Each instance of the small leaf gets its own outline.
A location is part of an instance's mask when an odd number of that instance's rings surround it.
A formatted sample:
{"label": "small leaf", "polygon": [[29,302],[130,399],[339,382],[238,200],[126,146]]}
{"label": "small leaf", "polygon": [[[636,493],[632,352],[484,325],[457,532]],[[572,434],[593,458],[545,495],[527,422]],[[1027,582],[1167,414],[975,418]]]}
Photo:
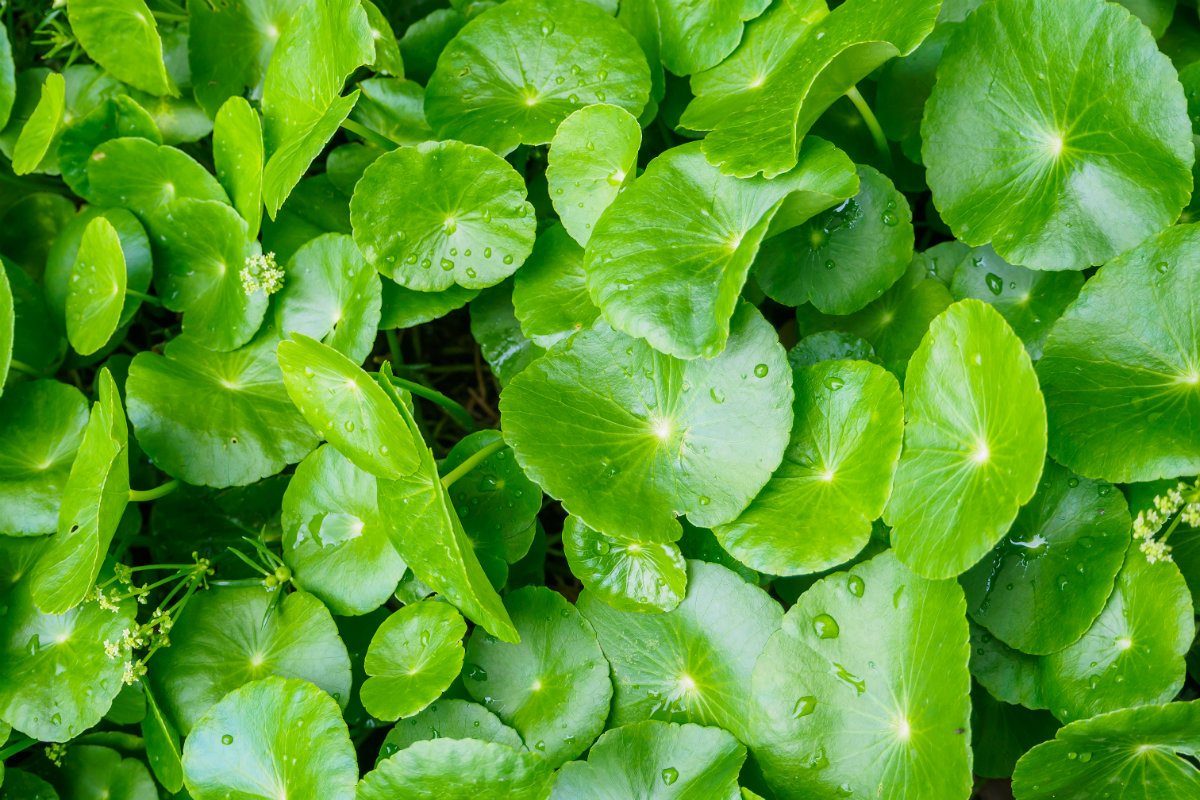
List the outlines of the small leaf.
{"label": "small leaf", "polygon": [[89,355],[100,349],[112,336],[119,324],[125,300],[127,268],[118,233],[109,221],[101,215],[89,222],[80,243],[66,296],[66,325],[68,338],[77,352],[83,355]]}
{"label": "small leaf", "polygon": [[590,528],[572,516],[563,524],[563,549],[572,573],[581,581],[586,589],[617,610],[654,612],[671,610],[678,606],[685,594],[687,578],[685,561],[678,546],[673,542],[656,543],[631,541],[609,537]]}
{"label": "small leaf", "polygon": [[478,800],[483,797],[511,800],[545,800],[554,775],[546,761],[534,753],[519,751],[504,745],[470,739],[437,738],[417,742],[382,761],[358,783],[357,800]]}
{"label": "small leaf", "polygon": [[413,716],[433,702],[450,686],[462,668],[464,656],[463,638],[466,633],[466,625],[461,615],[448,604],[432,600],[426,600],[406,606],[391,614],[376,631],[365,657],[364,667],[368,677],[360,690],[363,706],[373,717],[389,721]]}
{"label": "small leaf", "polygon": [[40,99],[34,111],[25,124],[12,152],[12,168],[15,174],[22,175],[35,171],[47,156],[52,142],[57,136],[63,115],[66,85],[63,76],[58,73],[50,73],[46,78]]}
{"label": "small leaf", "polygon": [[247,238],[252,240],[257,238],[262,215],[262,185],[264,152],[262,124],[258,114],[243,97],[232,97],[222,105],[215,118],[213,130],[213,157],[217,176],[233,201],[234,206],[248,225]]}
{"label": "small leaf", "polygon": [[68,0],[67,11],[72,31],[89,57],[119,80],[153,95],[178,95],[178,89],[167,70],[163,58],[163,46],[154,16],[143,0]]}

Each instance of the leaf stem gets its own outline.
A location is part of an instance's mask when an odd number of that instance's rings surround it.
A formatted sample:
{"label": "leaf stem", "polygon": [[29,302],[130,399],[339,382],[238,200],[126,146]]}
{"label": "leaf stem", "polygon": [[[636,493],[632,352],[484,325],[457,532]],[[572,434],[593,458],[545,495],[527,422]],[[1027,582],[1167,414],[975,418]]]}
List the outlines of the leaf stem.
{"label": "leaf stem", "polygon": [[157,297],[133,290],[127,288],[125,293],[127,297],[132,297],[158,307],[163,307],[162,301]]}
{"label": "leaf stem", "polygon": [[340,124],[342,128],[380,147],[385,150],[393,150],[401,146],[401,144],[353,120],[347,119]]}
{"label": "leaf stem", "polygon": [[451,418],[461,427],[468,432],[475,432],[479,427],[467,409],[460,404],[436,390],[415,382],[394,376],[390,378],[394,386],[404,389],[415,395],[422,397],[442,407]]}
{"label": "leaf stem", "polygon": [[852,87],[845,95],[855,106],[867,127],[870,133],[880,157],[882,165],[886,170],[890,170],[893,164],[890,146],[886,137],[872,109],[862,96],[856,87]]}
{"label": "leaf stem", "polygon": [[31,746],[36,745],[39,740],[27,737],[22,741],[18,741],[1,750],[0,751],[0,764],[3,764],[6,759],[23,751]]}
{"label": "leaf stem", "polygon": [[146,502],[158,499],[170,494],[179,488],[180,482],[177,478],[161,485],[147,490],[130,490],[129,495],[130,502]]}
{"label": "leaf stem", "polygon": [[448,488],[461,477],[469,472],[488,457],[507,445],[502,438],[486,446],[470,456],[458,466],[441,478],[442,487]]}
{"label": "leaf stem", "polygon": [[10,368],[12,369],[35,378],[45,378],[50,376],[21,361],[14,359],[10,359]]}

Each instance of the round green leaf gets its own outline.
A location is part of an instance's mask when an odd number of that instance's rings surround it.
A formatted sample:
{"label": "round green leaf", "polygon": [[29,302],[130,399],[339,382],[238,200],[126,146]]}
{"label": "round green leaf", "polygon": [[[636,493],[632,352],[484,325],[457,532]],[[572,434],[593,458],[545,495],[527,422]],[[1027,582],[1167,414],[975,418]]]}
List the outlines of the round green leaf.
{"label": "round green leaf", "polygon": [[[171,646],[158,652],[151,664],[150,676],[153,688],[164,709],[189,741],[203,723],[202,718],[216,702],[237,688],[269,676],[303,679],[330,693],[341,705],[348,701],[351,682],[349,659],[329,611],[312,595],[298,591],[289,594],[278,604],[270,591],[260,586],[214,588],[195,594],[171,629]],[[185,776],[188,771],[185,747]]]}
{"label": "round green leaf", "polygon": [[39,535],[56,531],[61,499],[88,422],[88,407],[85,397],[74,386],[50,380],[40,380],[9,386],[0,398],[0,534],[12,536]]}
{"label": "round green leaf", "polygon": [[52,143],[56,139],[63,117],[66,87],[64,76],[59,73],[49,73],[46,77],[38,104],[23,127],[12,151],[12,170],[17,175],[23,175],[37,170],[50,153]]}
{"label": "round green leaf", "polygon": [[382,761],[358,783],[357,800],[478,800],[485,797],[500,800],[546,800],[554,774],[544,759],[533,753],[518,751],[504,745],[470,739],[437,738],[433,740],[417,742]]}
{"label": "round green leaf", "polygon": [[188,61],[196,98],[207,114],[214,116],[229,97],[242,94],[247,88],[260,97],[263,78],[281,32],[287,28],[301,3],[297,0],[242,0],[236,3],[209,5],[205,3],[189,7]]}
{"label": "round green leaf", "polygon": [[899,559],[923,577],[946,578],[959,575],[982,558],[1009,529],[1020,507],[1035,494],[1045,455],[1046,429],[1045,408],[1028,354],[1000,314],[981,301],[967,300],[956,303],[936,318],[911,361],[905,383],[905,444],[884,518],[893,529],[892,541]]}
{"label": "round green leaf", "polygon": [[4,23],[0,23],[0,129],[6,126],[14,103],[16,90],[15,79],[15,67],[12,55],[12,49]]}
{"label": "round green leaf", "polygon": [[[361,93],[350,118],[385,138],[401,145],[418,144],[435,138],[426,120],[424,110],[425,88],[416,82],[393,78],[375,77],[362,81],[357,85]],[[373,156],[382,155],[381,151],[376,151]],[[352,183],[346,194],[352,193]]]}
{"label": "round green leaf", "polygon": [[859,190],[854,197],[765,243],[754,262],[754,273],[759,285],[768,296],[781,303],[796,306],[808,301],[826,314],[847,314],[859,310],[880,296],[904,274],[913,257],[914,234],[908,202],[887,177],[869,166],[858,166]]}
{"label": "round green leaf", "polygon": [[363,707],[374,717],[389,721],[415,715],[434,701],[450,686],[462,668],[464,655],[463,638],[466,633],[466,625],[461,615],[449,604],[433,600],[425,600],[404,607],[389,616],[374,634],[364,662],[367,678],[360,690]]}
{"label": "round green leaf", "polygon": [[59,796],[52,786],[41,778],[27,771],[17,769],[8,771],[0,789],[0,800],[59,800]]}
{"label": "round green leaf", "polygon": [[298,250],[288,262],[283,286],[276,298],[274,307],[277,326],[283,335],[298,332],[321,341],[359,364],[364,361],[373,347],[377,330],[381,300],[380,280],[375,270],[366,262],[350,237],[342,234],[326,234],[312,240]]}
{"label": "round green leaf", "polygon": [[1044,696],[1040,674],[1043,658],[1025,654],[1010,648],[990,634],[986,629],[969,621],[972,653],[970,663],[970,670],[975,679],[994,697],[1005,702],[1036,710],[1048,708]]}
{"label": "round green leaf", "polygon": [[279,362],[288,394],[305,418],[335,447],[358,467],[378,477],[393,478],[409,474],[419,467],[419,441],[397,412],[387,394],[371,377],[338,351],[303,334],[294,334],[293,339],[280,342],[278,349]]}
{"label": "round green leaf", "polygon": [[195,800],[224,800],[228,797],[301,800],[354,800],[358,772],[354,749],[336,703],[320,689],[304,681],[269,677],[235,689],[213,706],[195,726],[184,745],[183,762],[186,789]]}
{"label": "round green leaf", "polygon": [[767,594],[722,566],[689,560],[687,594],[680,606],[666,613],[654,614],[618,611],[587,591],[580,596],[579,608],[595,629],[613,672],[614,690],[611,727],[651,718],[724,727],[744,742],[753,739],[751,676],[754,665],[768,640],[779,628],[783,609]]}
{"label": "round green leaf", "polygon": [[94,583],[129,500],[128,427],[117,386],[107,369],[101,369],[98,382],[98,396],[63,492],[57,531],[38,563],[32,577],[32,596],[39,609],[50,614],[61,614],[80,603]]}
{"label": "round green leaf", "polygon": [[546,176],[553,204],[565,229],[579,245],[586,246],[596,222],[636,174],[637,156],[642,140],[642,131],[636,117],[620,107],[606,104],[598,104],[584,107],[568,116],[558,127],[550,146]]}
{"label": "round green leaf", "polygon": [[764,715],[764,724],[752,749],[779,800],[873,794],[881,786],[898,795],[927,798],[963,798],[970,794],[972,785],[969,716],[968,635],[962,591],[953,581],[930,581],[910,572],[889,552],[842,573],[837,573],[814,584],[784,616],[782,630],[769,641],[754,671],[753,689]]}
{"label": "round green leaf", "polygon": [[879,363],[872,346],[867,340],[853,334],[836,331],[820,331],[803,337],[788,353],[788,361],[793,370],[817,364],[824,361],[841,360],[867,361],[873,363]]}
{"label": "round green leaf", "polygon": [[1144,481],[1200,472],[1200,441],[1194,433],[1200,428],[1200,328],[1192,322],[1195,298],[1200,295],[1200,225],[1180,225],[1171,228],[1100,269],[1051,331],[1038,371],[1045,392],[1051,433],[1049,451],[1054,458],[1079,474],[1114,481]]}
{"label": "round green leaf", "polygon": [[472,739],[504,745],[516,750],[525,749],[521,737],[484,706],[464,700],[443,698],[423,710],[417,715],[398,722],[388,733],[381,748],[377,763],[417,742],[438,739]]}
{"label": "round green leaf", "polygon": [[408,328],[438,319],[474,300],[479,294],[478,290],[464,289],[456,284],[441,292],[414,291],[398,284],[390,279],[381,277],[382,289],[381,315],[379,322],[379,329]]}
{"label": "round green leaf", "polygon": [[456,8],[436,8],[425,16],[412,22],[398,43],[404,60],[406,75],[416,81],[427,83],[435,68],[438,57],[446,45],[466,23],[467,17]]}
{"label": "round green leaf", "polygon": [[675,517],[686,512],[693,523],[707,526],[733,520],[759,491],[781,460],[790,427],[791,376],[775,332],[752,306],[744,303],[733,316],[729,346],[712,360],[682,361],[656,352],[647,344],[601,325],[563,341],[512,379],[499,402],[504,433],[526,473],[587,525],[612,536],[654,542],[674,541],[681,530]]}
{"label": "round green leaf", "polygon": [[248,484],[280,471],[285,465],[297,462],[314,449],[319,440],[288,397],[274,351],[279,338],[268,325],[254,340],[234,352],[218,353],[207,349],[186,336],[169,341],[161,356],[147,350],[134,357],[126,384],[129,420],[133,423],[138,443],[160,469],[191,484],[222,487]]}
{"label": "round green leaf", "polygon": [[122,137],[138,137],[146,139],[157,145],[162,143],[162,137],[152,116],[132,98],[123,94],[105,99],[84,117],[65,123],[57,149],[57,161],[64,181],[79,195],[91,199],[92,194],[87,165],[96,147],[109,140]]}
{"label": "round green leaf", "polygon": [[264,154],[262,124],[258,114],[243,97],[232,97],[220,107],[213,124],[213,161],[218,178],[232,199],[234,206],[248,225],[247,238],[252,240],[257,238],[262,215],[262,177]]}
{"label": "round green leaf", "polygon": [[1078,477],[1053,462],[1046,463],[1037,495],[1021,509],[1011,529],[991,553],[961,577],[971,617],[1010,646],[1029,654],[1048,654],[1058,651],[1079,639],[1104,608],[1130,542],[1130,514],[1123,495],[1109,484]]}
{"label": "round green leaf", "polygon": [[1188,200],[1194,156],[1185,99],[1170,61],[1159,52],[1148,30],[1121,7],[1084,0],[1004,0],[983,6],[969,17],[945,49],[921,129],[929,180],[940,215],[960,239],[973,246],[989,243],[1009,262],[1042,269],[1079,269],[1104,262],[1174,222]]}
{"label": "round green leaf", "polygon": [[601,313],[591,301],[583,262],[584,250],[572,239],[561,225],[555,225],[539,236],[528,259],[513,278],[513,307],[523,333],[540,346],[549,347],[557,340],[584,328],[589,328]]}
{"label": "round green leaf", "polygon": [[100,349],[112,336],[119,324],[125,300],[127,269],[117,230],[102,216],[96,216],[86,227],[79,247],[66,298],[66,330],[73,347],[82,355],[89,355]]}
{"label": "round green leaf", "polygon": [[743,35],[743,24],[763,13],[770,4],[770,0],[720,0],[714,2],[690,6],[658,1],[659,34],[661,38],[661,56],[665,66],[672,74],[683,76],[709,69],[721,63],[738,45]]}
{"label": "round green leaf", "polygon": [[679,358],[712,357],[724,348],[741,289],[759,247],[774,224],[779,230],[798,224],[855,193],[858,181],[846,154],[820,139],[806,139],[797,168],[772,182],[760,177],[746,180],[725,176],[705,160],[699,142],[670,149],[652,161],[645,173],[620,195],[598,223],[587,248],[584,265],[592,298],[609,322],[630,335],[646,339],[654,348]]}
{"label": "round green leaf", "polygon": [[376,5],[368,0],[363,0],[363,8],[367,13],[375,48],[375,59],[371,65],[375,70],[402,78],[404,73],[402,58],[396,38],[388,19]]}
{"label": "round green leaf", "polygon": [[1179,756],[1197,757],[1200,753],[1200,701],[1119,710],[1073,723],[1059,730],[1054,740],[1035,747],[1019,760],[1014,776],[1013,789],[1018,800],[1090,800],[1112,796],[1115,786],[1124,800],[1186,800],[1200,794],[1200,773],[1195,766]]}
{"label": "round green leaf", "polygon": [[795,392],[792,435],[781,466],[747,508],[732,522],[714,527],[714,532],[728,553],[753,569],[779,576],[818,572],[844,563],[863,549],[870,537],[872,524],[885,507],[900,454],[903,428],[903,402],[896,378],[879,366],[857,361],[827,361],[795,371],[793,381]]}
{"label": "round green leaf", "polygon": [[686,564],[678,546],[672,542],[655,543],[631,541],[609,537],[588,527],[573,515],[564,524],[562,540],[564,552],[572,574],[578,577],[588,591],[618,610],[654,612],[671,610],[678,606],[686,593]]}
{"label": "round green leaf", "polygon": [[405,571],[405,564],[393,548],[378,510],[375,477],[357,467],[331,446],[321,446],[299,464],[284,493],[282,502],[283,558],[293,572],[295,582],[324,602],[334,613],[345,615],[364,614],[382,605],[392,594]]}
{"label": "round green leaf", "polygon": [[745,747],[726,731],[692,724],[681,725],[656,721],[643,721],[607,731],[593,746],[586,761],[571,762],[559,772],[550,800],[729,800],[737,796],[737,777],[745,758]]}
{"label": "round green leaf", "polygon": [[635,39],[615,19],[589,4],[572,0],[518,0],[489,9],[467,23],[442,52],[426,90],[426,115],[440,139],[454,138],[487,147],[503,156],[521,144],[550,143],[560,123],[579,107],[606,102],[636,115],[640,114],[649,97],[650,79],[647,63]]}
{"label": "round green leaf", "polygon": [[351,216],[355,241],[366,257],[380,272],[409,288],[424,291],[442,291],[454,285],[476,290],[493,285],[514,272],[528,256],[533,244],[536,224],[522,179],[507,162],[483,148],[456,142],[428,142],[416,146],[399,148],[377,159],[364,173],[351,200]]}
{"label": "round green leaf", "polygon": [[60,786],[67,798],[82,800],[158,800],[158,791],[148,769],[142,761],[135,758],[123,758],[118,751],[108,747],[89,745],[73,745],[62,760]]}
{"label": "round green leaf", "polygon": [[526,587],[506,595],[506,603],[520,637],[519,644],[503,643],[481,632],[473,635],[468,645],[463,681],[468,691],[521,735],[527,746],[556,767],[583,754],[605,727],[612,691],[609,668],[592,627],[577,610],[559,594],[545,587]]}
{"label": "round green leaf", "polygon": [[163,62],[163,45],[158,32],[155,18],[143,0],[70,0],[66,6],[72,31],[90,58],[119,80],[153,95],[174,95],[179,93]]}
{"label": "round green leaf", "polygon": [[[110,140],[96,147],[88,163],[87,172],[95,202],[102,206],[118,206],[133,211],[151,228],[156,237],[169,236],[173,241],[181,231],[168,221],[155,226],[168,205],[177,199],[209,200],[227,204],[228,199],[220,184],[204,167],[176,148],[158,145],[143,138],[126,137]],[[235,266],[240,270],[240,260]]]}

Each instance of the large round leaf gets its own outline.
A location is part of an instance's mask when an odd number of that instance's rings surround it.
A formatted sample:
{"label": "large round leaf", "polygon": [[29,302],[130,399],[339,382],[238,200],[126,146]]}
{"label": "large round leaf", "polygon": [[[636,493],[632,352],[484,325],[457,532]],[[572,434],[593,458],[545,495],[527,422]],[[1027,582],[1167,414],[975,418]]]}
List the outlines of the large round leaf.
{"label": "large round leaf", "polygon": [[586,106],[567,117],[557,128],[547,156],[546,178],[551,200],[566,231],[582,246],[587,246],[593,227],[599,218],[636,174],[638,150],[642,140],[642,129],[634,116],[620,107],[604,104]]}
{"label": "large round leaf", "polygon": [[201,718],[185,741],[183,755],[184,778],[189,793],[196,800],[225,800],[231,796],[252,800],[354,800],[358,772],[353,745],[336,703],[318,688],[304,681],[269,677],[231,691]]}
{"label": "large round leaf", "polygon": [[862,361],[826,361],[794,372],[793,430],[783,462],[760,493],[734,521],[713,528],[723,547],[741,562],[754,569],[779,576],[816,572],[842,564],[860,552],[870,538],[872,523],[880,515],[889,494],[900,452],[903,427],[903,402],[897,380],[882,368]]}
{"label": "large round leaf", "polygon": [[607,731],[591,749],[587,761],[571,762],[560,771],[550,800],[729,800],[737,795],[737,777],[745,758],[745,747],[726,731],[689,724],[680,725],[656,721],[643,721]]}
{"label": "large round leaf", "polygon": [[46,534],[56,530],[61,498],[88,421],[87,401],[79,390],[70,385],[50,380],[39,380],[8,387],[0,398],[0,534],[15,536]]}
{"label": "large round leaf", "polygon": [[115,228],[102,216],[96,216],[85,228],[76,257],[66,298],[66,331],[73,348],[82,355],[89,355],[100,349],[113,335],[120,321],[125,300],[127,268],[119,236]]}
{"label": "large round leaf", "polygon": [[350,237],[340,234],[326,234],[310,241],[293,255],[286,268],[284,283],[274,302],[275,317],[278,330],[285,336],[298,332],[323,342],[356,363],[364,362],[374,344],[382,299],[380,279],[375,270],[366,262]]}
{"label": "large round leaf", "polygon": [[[175,147],[161,146],[142,138],[125,137],[107,141],[96,148],[88,163],[87,172],[95,202],[103,206],[118,206],[133,211],[160,236],[167,235],[173,238],[180,232],[174,226],[163,224],[159,218],[169,204],[178,199],[210,200],[228,204],[228,198],[218,181],[201,165]],[[164,229],[159,233],[156,223]]]}
{"label": "large round leaf", "polygon": [[208,115],[215,115],[228,97],[243,94],[246,89],[252,89],[254,95],[261,96],[263,77],[281,32],[287,28],[295,12],[303,4],[298,0],[244,0],[236,3],[209,6],[206,2],[189,8],[188,60],[196,99]]}
{"label": "large round leaf", "polygon": [[859,310],[879,297],[904,274],[913,257],[914,236],[911,211],[905,198],[885,175],[868,166],[858,166],[859,190],[854,197],[765,243],[754,263],[755,278],[765,293],[776,301],[793,306],[809,302],[823,312],[831,314],[847,314]]}
{"label": "large round leaf", "polygon": [[603,730],[612,694],[609,667],[591,626],[576,609],[557,593],[545,587],[524,587],[505,597],[521,642],[514,644],[502,643],[485,634],[475,633],[468,644],[464,681],[467,690],[521,735],[529,748],[542,755],[555,767],[580,756]]}
{"label": "large round leaf", "polygon": [[655,612],[673,610],[684,597],[687,578],[685,561],[678,546],[672,542],[652,543],[613,538],[590,528],[572,515],[564,524],[562,539],[564,553],[571,571],[591,593],[618,610]]}
{"label": "large round leaf", "polygon": [[188,735],[213,704],[237,688],[269,676],[303,679],[322,688],[343,705],[348,701],[351,682],[349,658],[329,612],[313,595],[294,591],[276,605],[271,592],[259,586],[242,587],[216,587],[194,596],[171,630],[171,646],[160,651],[151,663],[151,677],[156,695],[184,735]]}
{"label": "large round leaf", "polygon": [[368,260],[386,276],[413,290],[441,291],[456,285],[475,290],[493,285],[514,272],[528,256],[534,241],[536,223],[521,176],[504,160],[484,148],[457,142],[431,142],[399,148],[375,160],[357,183],[350,207],[355,241]]}
{"label": "large round leaf", "polygon": [[619,725],[651,718],[724,727],[744,742],[753,739],[751,676],[756,661],[770,637],[779,629],[782,610],[770,596],[724,567],[699,561],[689,561],[687,594],[682,603],[672,611],[656,614],[618,611],[587,592],[580,596],[579,608],[595,629],[605,655],[612,666],[615,687],[610,725]]}
{"label": "large round leaf", "polygon": [[360,690],[363,707],[374,717],[389,721],[414,715],[434,701],[449,687],[461,670],[464,657],[463,638],[466,633],[466,625],[461,615],[449,604],[434,600],[424,600],[406,606],[395,612],[382,623],[372,638],[364,663],[367,678]]}
{"label": "large round leaf", "polygon": [[359,782],[357,800],[478,800],[485,798],[500,800],[545,800],[554,774],[545,760],[534,753],[518,751],[504,745],[470,739],[437,738],[429,741],[419,741],[382,761]]}
{"label": "large round leaf", "polygon": [[105,99],[86,116],[67,122],[64,126],[57,150],[57,160],[64,181],[81,197],[89,200],[93,196],[87,170],[93,151],[104,142],[121,137],[142,137],[156,144],[162,144],[162,136],[150,114],[132,98],[125,94]]}
{"label": "large round leaf", "polygon": [[990,242],[1008,262],[1043,269],[1078,269],[1103,262],[1174,222],[1189,198],[1194,154],[1184,96],[1170,61],[1158,51],[1152,36],[1139,21],[1115,4],[1077,0],[999,0],[970,15],[945,49],[921,129],[929,181],[940,214],[959,238],[972,246]]}
{"label": "large round leaf", "polygon": [[378,509],[376,478],[357,467],[331,446],[321,446],[298,465],[283,495],[280,523],[283,529],[283,558],[293,571],[295,582],[319,598],[335,613],[345,615],[364,614],[384,604],[394,591],[405,570],[405,564],[393,547]]}
{"label": "large round leaf", "polygon": [[617,106],[637,116],[646,104],[650,88],[649,69],[635,39],[614,19],[588,3],[571,0],[517,0],[485,11],[464,26],[442,53],[426,90],[425,109],[429,122],[440,138],[453,138],[488,147],[503,156],[521,144],[544,144],[551,141],[559,124],[579,107],[602,102]]}
{"label": "large round leaf", "polygon": [[1200,795],[1200,773],[1195,766],[1179,756],[1200,757],[1200,700],[1116,711],[1073,723],[1059,730],[1054,740],[1036,747],[1019,760],[1014,776],[1013,791],[1018,800],[1091,800],[1113,796],[1114,786],[1123,800],[1186,800]]}
{"label": "large round leaf", "polygon": [[443,738],[452,739],[472,739],[504,745],[516,750],[525,749],[521,737],[484,706],[464,700],[442,698],[415,716],[400,721],[390,730],[381,747],[377,763],[416,742]]}
{"label": "large round leaf", "polygon": [[514,312],[521,325],[522,332],[540,346],[549,348],[556,341],[584,328],[589,328],[600,315],[588,292],[583,250],[561,225],[555,225],[539,236],[528,259],[514,277],[512,299]]}
{"label": "large round leaf", "polygon": [[677,540],[680,529],[675,517],[685,512],[699,526],[731,521],[761,489],[781,460],[790,427],[791,375],[774,331],[753,307],[743,303],[733,317],[729,344],[721,355],[710,360],[683,361],[658,353],[645,343],[601,325],[563,341],[512,379],[500,402],[505,436],[527,474],[587,525],[610,535],[655,542]]}
{"label": "large round leaf", "polygon": [[943,578],[957,576],[982,558],[1010,527],[1020,508],[1035,492],[1045,456],[1046,428],[1045,408],[1029,356],[999,312],[977,300],[957,302],[935,319],[908,367],[905,386],[905,443],[884,520],[893,527],[892,540],[899,558],[913,571],[926,577]]}
{"label": "large round leaf", "polygon": [[[62,771],[57,783],[65,796],[74,800],[160,800],[157,788],[144,762],[136,758],[125,758],[116,750],[109,747],[90,745],[72,745],[62,761]],[[30,795],[30,800],[37,800],[38,795]]]}
{"label": "large round leaf", "polygon": [[1144,481],[1200,472],[1200,337],[1200,328],[1193,321],[1196,297],[1200,296],[1200,225],[1177,225],[1101,268],[1050,332],[1038,372],[1045,391],[1050,428],[1050,454],[1067,467],[1083,475],[1114,481]]}
{"label": "large round leaf", "polygon": [[129,416],[139,444],[160,469],[189,483],[221,487],[248,484],[280,471],[285,465],[298,462],[318,444],[317,437],[288,397],[274,351],[278,339],[272,326],[265,326],[252,342],[231,353],[216,353],[183,336],[168,343],[161,356],[147,350],[136,355],[131,363],[127,384]]}
{"label": "large round leaf", "polygon": [[72,31],[90,58],[119,80],[153,95],[177,94],[178,90],[163,61],[163,44],[158,32],[155,18],[143,0],[71,0],[66,5]]}
{"label": "large round leaf", "polygon": [[98,382],[98,398],[91,412],[88,425],[64,489],[57,530],[39,561],[32,577],[32,593],[36,606],[45,613],[61,614],[80,603],[94,582],[129,501],[128,425],[116,384],[107,369],[101,369]]}
{"label": "large round leaf", "polygon": [[661,57],[666,68],[674,75],[688,75],[708,69],[722,62],[738,45],[743,35],[743,24],[763,13],[770,4],[770,0],[719,0],[694,6],[657,0]]}
{"label": "large round leaf", "polygon": [[761,178],[742,179],[726,176],[706,161],[698,142],[674,148],[657,157],[603,215],[588,243],[585,260],[589,292],[604,316],[615,328],[646,340],[659,351],[682,358],[713,357],[725,347],[739,294],[760,245],[775,225],[780,230],[802,222],[854,194],[859,182],[845,153],[815,137],[804,144],[795,169],[772,181]]}
{"label": "large round leaf", "polygon": [[754,671],[753,689],[766,723],[752,743],[755,756],[779,800],[872,795],[882,786],[895,795],[947,800],[969,796],[972,784],[969,721],[968,635],[962,591],[953,581],[930,581],[913,574],[888,552],[843,573],[836,573],[812,586],[784,617],[782,630],[769,641]]}
{"label": "large round leaf", "polygon": [[1130,542],[1130,515],[1123,495],[1109,484],[1080,478],[1052,462],[1047,462],[1038,491],[1030,502],[1021,509],[1011,529],[991,553],[961,578],[972,617],[1005,643],[1027,654],[1053,654],[1079,639],[1104,608]]}

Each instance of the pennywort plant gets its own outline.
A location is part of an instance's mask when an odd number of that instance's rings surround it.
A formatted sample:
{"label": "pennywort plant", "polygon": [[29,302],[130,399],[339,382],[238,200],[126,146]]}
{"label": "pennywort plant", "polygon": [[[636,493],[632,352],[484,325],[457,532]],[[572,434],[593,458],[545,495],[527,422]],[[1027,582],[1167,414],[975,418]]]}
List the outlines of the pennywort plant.
{"label": "pennywort plant", "polygon": [[0,800],[820,800],[836,798],[1075,800],[1200,798],[1200,237],[1194,181],[1200,121],[1200,23],[1195,0],[720,0],[12,0],[0,7]]}

